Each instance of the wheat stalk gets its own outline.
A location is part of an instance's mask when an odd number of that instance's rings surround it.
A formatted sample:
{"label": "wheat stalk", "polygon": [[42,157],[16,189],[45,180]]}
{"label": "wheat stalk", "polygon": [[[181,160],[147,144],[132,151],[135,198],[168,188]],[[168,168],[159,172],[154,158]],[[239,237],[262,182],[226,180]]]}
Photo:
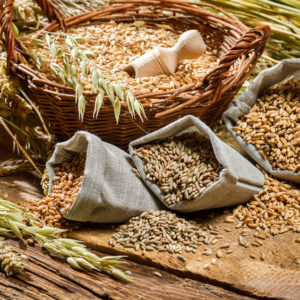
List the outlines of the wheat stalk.
{"label": "wheat stalk", "polygon": [[[206,0],[204,1],[223,8],[227,11],[235,15],[247,25],[253,27],[261,25],[269,25],[271,28],[271,37],[267,45],[267,50],[272,57],[272,59],[297,58],[300,56],[300,12],[299,8],[300,6],[299,1],[293,0],[279,0],[275,1],[267,0]],[[198,0],[194,0],[194,2],[203,2]]]}
{"label": "wheat stalk", "polygon": [[105,5],[110,1],[106,0],[53,0],[53,4],[54,3],[61,9],[65,16],[70,16],[98,9]]}
{"label": "wheat stalk", "polygon": [[42,247],[51,252],[65,257],[68,263],[72,268],[84,271],[101,271],[119,279],[130,282],[131,280],[126,273],[121,270],[116,268],[115,265],[126,263],[120,260],[124,256],[106,256],[101,258],[90,251],[79,241],[72,239],[59,237],[60,234],[66,231],[66,230],[53,227],[38,227],[38,221],[34,220],[33,215],[25,212],[16,205],[0,198],[0,235],[5,235],[12,233],[21,240],[24,241],[24,236],[29,236],[35,240]]}
{"label": "wheat stalk", "polygon": [[[10,276],[14,274],[22,273],[24,270],[24,262],[23,262],[27,257],[18,253],[14,252],[14,250],[9,246],[7,244],[2,238],[0,241],[0,266],[1,270],[5,272],[7,276]],[[0,231],[1,233],[1,228]]]}

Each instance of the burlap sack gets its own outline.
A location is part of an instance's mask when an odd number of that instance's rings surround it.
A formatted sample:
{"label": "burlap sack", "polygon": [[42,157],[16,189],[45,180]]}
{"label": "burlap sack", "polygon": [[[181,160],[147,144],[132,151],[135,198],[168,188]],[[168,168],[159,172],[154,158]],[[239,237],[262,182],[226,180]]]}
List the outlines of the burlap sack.
{"label": "burlap sack", "polygon": [[55,175],[54,168],[56,165],[66,161],[70,161],[75,154],[79,152],[86,152],[86,162],[82,186],[76,199],[70,209],[64,217],[71,220],[86,222],[85,221],[106,223],[111,222],[123,222],[134,216],[146,211],[159,209],[162,205],[155,196],[135,174],[131,171],[132,167],[132,163],[129,155],[122,150],[112,145],[102,141],[101,139],[87,132],[79,131],[68,141],[57,144],[54,152],[51,158],[47,163],[47,169],[50,181],[49,192],[52,188],[52,179]]}
{"label": "burlap sack", "polygon": [[261,72],[238,99],[233,102],[233,106],[228,109],[224,114],[224,118],[227,128],[240,147],[246,151],[249,155],[254,160],[268,172],[272,175],[285,180],[297,183],[300,183],[300,172],[294,173],[290,171],[286,171],[274,170],[268,160],[264,160],[257,150],[254,146],[245,142],[242,137],[238,136],[232,128],[244,114],[247,114],[256,102],[261,92],[278,83],[288,78],[293,77],[300,79],[300,59],[287,59],[282,61],[277,65]]}
{"label": "burlap sack", "polygon": [[[184,212],[189,212],[206,209],[235,205],[246,202],[255,194],[260,191],[264,183],[264,178],[263,174],[241,155],[232,148],[222,141],[214,134],[210,128],[194,116],[187,116],[161,129],[136,140],[129,144],[129,152],[135,164],[143,179],[148,186],[158,197],[165,205],[172,209]],[[218,161],[223,167],[219,180],[212,185],[197,198],[190,201],[182,201],[173,205],[168,205],[162,201],[164,197],[157,185],[146,180],[146,175],[143,169],[143,164],[141,159],[136,155],[134,155],[134,148],[140,145],[148,143],[152,141],[164,139],[174,136],[195,131],[209,139],[212,145],[213,150]]]}

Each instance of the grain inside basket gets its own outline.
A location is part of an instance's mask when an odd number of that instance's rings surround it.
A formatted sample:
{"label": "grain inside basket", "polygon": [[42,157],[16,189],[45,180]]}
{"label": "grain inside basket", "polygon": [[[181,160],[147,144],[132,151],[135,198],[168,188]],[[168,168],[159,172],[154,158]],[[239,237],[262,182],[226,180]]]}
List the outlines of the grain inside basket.
{"label": "grain inside basket", "polygon": [[[158,46],[165,47],[173,47],[183,31],[174,32],[171,27],[167,26],[163,28],[147,25],[142,21],[137,21],[134,23],[116,23],[112,21],[96,25],[83,26],[69,29],[68,34],[73,37],[81,37],[83,41],[80,47],[83,49],[90,49],[94,54],[92,60],[101,70],[104,79],[108,81],[121,84],[125,89],[133,91],[136,95],[140,94],[159,93],[174,89],[174,90],[193,83],[199,83],[207,73],[215,68],[218,64],[218,58],[209,50],[203,55],[196,59],[182,61],[178,67],[177,72],[171,75],[162,75],[154,77],[146,77],[137,79],[130,77],[128,73],[121,70],[124,66],[138,57]],[[50,59],[46,59],[42,64],[41,71],[45,77],[61,83],[59,79],[54,73],[49,70]],[[49,51],[31,45],[27,39],[26,44],[30,51],[49,58]],[[52,42],[59,46],[63,47],[65,37],[54,34],[50,34]],[[93,91],[91,80],[83,78],[84,90]],[[57,63],[62,64],[58,59]]]}

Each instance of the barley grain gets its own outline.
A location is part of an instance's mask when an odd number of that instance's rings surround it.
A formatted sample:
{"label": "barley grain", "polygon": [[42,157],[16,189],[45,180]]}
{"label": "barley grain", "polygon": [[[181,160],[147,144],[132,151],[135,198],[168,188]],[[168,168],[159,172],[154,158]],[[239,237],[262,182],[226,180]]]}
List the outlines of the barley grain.
{"label": "barley grain", "polygon": [[[147,180],[159,186],[162,194],[164,195],[163,201],[169,205],[173,205],[182,201],[192,201],[198,197],[215,182],[219,179],[219,175],[221,168],[216,159],[209,141],[195,133],[193,134],[185,134],[167,139],[142,145],[134,150],[134,153],[142,160],[146,177]],[[211,228],[211,234],[219,235],[219,232]]]}
{"label": "barley grain", "polygon": [[[169,252],[170,254],[186,252],[196,253],[198,247],[206,241],[209,243],[211,236],[208,232],[204,231],[199,224],[177,217],[176,214],[166,211],[151,211],[142,213],[140,216],[131,218],[127,223],[116,228],[114,233],[108,243],[111,244],[112,239],[115,243],[134,249],[136,252],[139,246],[142,251],[148,251]],[[177,258],[183,261],[182,256],[178,254]],[[125,239],[127,243],[123,243]],[[210,253],[212,251],[208,249]]]}

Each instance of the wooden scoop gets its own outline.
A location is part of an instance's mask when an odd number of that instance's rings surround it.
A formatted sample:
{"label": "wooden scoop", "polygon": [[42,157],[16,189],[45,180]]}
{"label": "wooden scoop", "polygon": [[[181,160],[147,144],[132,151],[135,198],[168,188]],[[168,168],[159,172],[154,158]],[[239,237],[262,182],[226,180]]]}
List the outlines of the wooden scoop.
{"label": "wooden scoop", "polygon": [[157,47],[143,55],[124,67],[123,70],[127,72],[132,76],[136,78],[142,77],[146,77],[155,76],[163,74],[169,75],[175,72],[178,65],[182,60],[187,59],[194,59],[198,57],[205,52],[206,46],[204,42],[200,33],[196,30],[189,30],[182,34],[173,48],[167,48]]}

